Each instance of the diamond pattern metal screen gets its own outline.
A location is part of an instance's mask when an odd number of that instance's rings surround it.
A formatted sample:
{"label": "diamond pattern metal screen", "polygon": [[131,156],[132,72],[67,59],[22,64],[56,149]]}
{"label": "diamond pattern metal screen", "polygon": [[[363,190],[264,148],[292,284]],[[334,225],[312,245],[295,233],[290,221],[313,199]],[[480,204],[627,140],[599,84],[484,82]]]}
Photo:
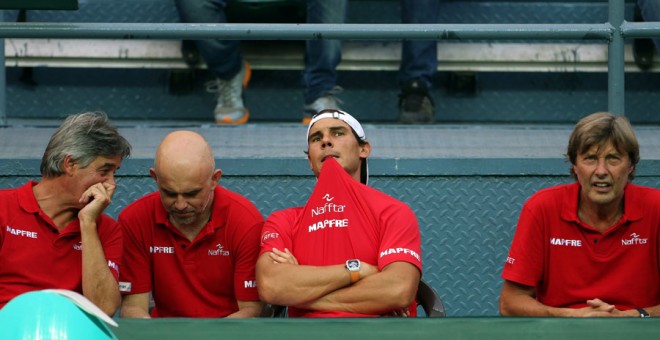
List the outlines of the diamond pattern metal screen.
{"label": "diamond pattern metal screen", "polygon": [[[571,181],[568,176],[424,177],[374,177],[371,182],[372,186],[409,204],[417,214],[422,235],[423,249],[424,276],[441,295],[449,316],[490,316],[498,314],[498,299],[501,286],[500,274],[515,227],[520,209],[525,200],[538,189]],[[315,181],[312,177],[227,176],[220,182],[228,188],[241,193],[254,202],[264,216],[276,210],[296,205],[302,205],[310,194]],[[111,205],[108,209],[108,214],[115,217],[124,206],[146,193],[156,189],[151,177],[118,177],[119,187]],[[24,177],[0,177],[0,188],[20,186],[30,178]],[[636,178],[634,183],[660,188],[660,176]]]}

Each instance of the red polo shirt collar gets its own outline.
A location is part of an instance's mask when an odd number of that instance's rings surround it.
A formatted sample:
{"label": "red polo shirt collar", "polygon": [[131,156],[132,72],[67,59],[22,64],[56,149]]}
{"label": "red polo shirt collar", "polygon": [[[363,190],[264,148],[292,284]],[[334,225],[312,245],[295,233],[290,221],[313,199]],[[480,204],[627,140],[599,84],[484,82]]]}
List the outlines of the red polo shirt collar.
{"label": "red polo shirt collar", "polygon": [[[640,207],[639,196],[632,193],[635,189],[633,184],[628,183],[624,189],[624,213],[622,219],[622,224],[628,221],[636,221],[641,219],[643,215]],[[578,209],[578,204],[580,192],[580,184],[576,182],[567,187],[568,193],[567,198],[564,202],[561,215],[563,220],[578,222],[579,220],[577,215]]]}

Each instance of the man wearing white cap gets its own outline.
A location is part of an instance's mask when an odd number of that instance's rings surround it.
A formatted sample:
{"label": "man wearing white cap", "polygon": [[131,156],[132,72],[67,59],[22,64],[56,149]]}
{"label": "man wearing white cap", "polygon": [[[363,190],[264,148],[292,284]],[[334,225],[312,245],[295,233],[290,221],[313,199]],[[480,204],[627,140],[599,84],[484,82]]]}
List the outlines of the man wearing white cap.
{"label": "man wearing white cap", "polygon": [[256,267],[257,285],[261,300],[268,303],[287,306],[289,317],[345,317],[414,316],[416,312],[415,297],[422,270],[420,232],[415,214],[407,205],[366,185],[368,177],[366,160],[370,153],[371,147],[359,122],[348,113],[337,110],[323,110],[313,117],[307,131],[309,165],[317,178],[317,183],[306,205],[274,212],[265,223],[261,238],[261,251]]}

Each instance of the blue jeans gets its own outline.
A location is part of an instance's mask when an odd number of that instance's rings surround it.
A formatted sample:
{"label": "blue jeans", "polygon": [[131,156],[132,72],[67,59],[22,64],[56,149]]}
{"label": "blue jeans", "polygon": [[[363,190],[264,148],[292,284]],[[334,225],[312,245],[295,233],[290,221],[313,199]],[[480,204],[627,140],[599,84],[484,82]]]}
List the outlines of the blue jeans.
{"label": "blue jeans", "polygon": [[[242,65],[243,59],[242,53],[240,49],[240,41],[234,40],[207,39],[195,41],[199,51],[207,66],[217,77],[224,80],[228,80],[232,78],[239,72]],[[175,0],[176,5],[181,21],[187,23],[227,23],[227,18],[225,14],[226,0]]]}
{"label": "blue jeans", "polygon": [[[656,22],[660,21],[660,0],[638,0],[637,4],[641,10],[642,16],[645,21]],[[657,51],[660,52],[660,38],[654,38],[653,40]]]}
{"label": "blue jeans", "polygon": [[[336,67],[341,62],[341,42],[337,40],[308,40],[306,45],[305,68],[303,75],[305,86],[304,98],[306,104],[310,104],[335,86],[337,81]],[[399,77],[400,85],[409,80],[418,78],[431,88],[431,80],[437,69],[437,44],[436,40],[428,41],[416,41],[403,41]],[[307,23],[345,23],[347,14],[347,0],[307,0]],[[439,8],[439,0],[402,0],[402,23],[437,23]]]}
{"label": "blue jeans", "polygon": [[[413,79],[419,79],[430,88],[432,84],[432,78],[437,69],[437,41],[433,40],[408,40],[402,42],[402,48],[401,63],[398,77],[399,85]],[[438,17],[440,0],[402,0],[402,23],[415,23],[432,24],[438,22]]]}
{"label": "blue jeans", "polygon": [[[306,104],[310,104],[330,90],[336,85],[337,79],[336,67],[341,61],[341,40],[306,40],[305,63],[305,68],[303,72],[303,78],[305,85],[304,99]],[[347,14],[347,0],[307,0],[307,23],[345,23]]]}

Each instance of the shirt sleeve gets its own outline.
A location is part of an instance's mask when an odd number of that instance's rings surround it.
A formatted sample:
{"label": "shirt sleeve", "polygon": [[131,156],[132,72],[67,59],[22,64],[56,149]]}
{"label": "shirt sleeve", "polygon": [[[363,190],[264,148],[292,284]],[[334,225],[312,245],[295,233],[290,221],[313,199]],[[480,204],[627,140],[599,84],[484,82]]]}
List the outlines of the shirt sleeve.
{"label": "shirt sleeve", "polygon": [[525,285],[535,287],[541,279],[543,274],[543,226],[540,224],[538,216],[540,207],[532,202],[527,202],[523,207],[509,252],[505,262],[502,277],[504,279]]}
{"label": "shirt sleeve", "polygon": [[379,249],[378,266],[380,270],[389,264],[394,262],[401,261],[410,263],[417,267],[422,272],[421,238],[417,219],[413,211],[405,204],[394,205],[383,212],[381,222],[384,227],[382,239]]}
{"label": "shirt sleeve", "polygon": [[123,233],[123,255],[124,261],[120,273],[120,290],[122,294],[136,294],[148,292],[152,291],[151,272],[151,257],[144,244],[146,244],[142,237],[138,227],[139,222],[128,218],[120,214],[119,219],[119,225]]}
{"label": "shirt sleeve", "polygon": [[120,268],[122,260],[122,232],[115,220],[104,215],[101,220],[103,232],[100,232],[100,239],[108,267],[109,267],[116,281],[118,281]]}
{"label": "shirt sleeve", "polygon": [[274,248],[281,250],[287,249],[292,250],[292,235],[296,220],[296,215],[292,209],[283,210],[275,212],[270,215],[264,224],[261,234],[260,247],[261,245],[260,255],[266,252],[270,252]]}
{"label": "shirt sleeve", "polygon": [[260,238],[260,234],[263,224],[263,219],[252,221],[247,227],[244,233],[235,239],[233,249],[235,249],[234,282],[235,295],[237,300],[242,301],[258,301],[259,298],[256,286],[255,265],[259,254]]}

